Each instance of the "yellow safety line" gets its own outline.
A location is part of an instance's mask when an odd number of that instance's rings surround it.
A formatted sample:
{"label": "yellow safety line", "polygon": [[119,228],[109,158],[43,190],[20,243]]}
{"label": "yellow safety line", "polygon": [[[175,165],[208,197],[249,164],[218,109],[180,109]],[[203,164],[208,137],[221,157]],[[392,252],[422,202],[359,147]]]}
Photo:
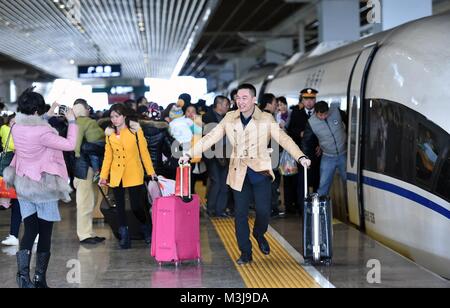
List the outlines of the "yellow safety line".
{"label": "yellow safety line", "polygon": [[[240,254],[235,236],[234,219],[223,219],[213,218],[212,222],[234,264],[243,279],[246,286],[250,288],[321,288],[314,280],[297,262],[288,252],[273,236],[268,233],[265,236],[271,247],[271,252],[269,256],[265,256],[260,251],[256,241],[252,236],[251,238],[253,249],[253,262],[249,264],[240,266],[234,262],[239,258]],[[254,223],[254,218],[249,219],[250,230],[252,230]]]}

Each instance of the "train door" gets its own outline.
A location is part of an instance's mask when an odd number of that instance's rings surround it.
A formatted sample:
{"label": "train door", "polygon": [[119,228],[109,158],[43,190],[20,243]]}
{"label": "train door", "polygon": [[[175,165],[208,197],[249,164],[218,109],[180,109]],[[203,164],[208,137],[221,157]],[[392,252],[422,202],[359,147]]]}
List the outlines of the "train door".
{"label": "train door", "polygon": [[362,155],[361,151],[362,147],[361,143],[363,134],[363,106],[366,82],[370,67],[378,47],[376,43],[374,43],[362,50],[356,61],[350,78],[347,95],[349,121],[348,122],[348,147],[347,170],[347,192],[349,221],[364,231],[365,226],[362,190]]}

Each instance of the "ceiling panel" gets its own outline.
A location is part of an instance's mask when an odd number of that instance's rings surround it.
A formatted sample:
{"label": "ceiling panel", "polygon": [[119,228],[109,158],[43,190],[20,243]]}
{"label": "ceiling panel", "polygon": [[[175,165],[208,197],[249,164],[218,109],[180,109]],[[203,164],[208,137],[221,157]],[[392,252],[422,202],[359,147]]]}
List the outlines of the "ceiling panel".
{"label": "ceiling panel", "polygon": [[[136,78],[155,77],[166,78],[172,75],[183,52],[187,47],[195,44],[210,15],[220,2],[215,0],[61,0],[0,0],[0,52],[37,67],[59,77],[76,78],[76,65],[103,63],[108,64],[122,64],[123,78]],[[74,60],[75,65],[71,65],[70,60]]]}

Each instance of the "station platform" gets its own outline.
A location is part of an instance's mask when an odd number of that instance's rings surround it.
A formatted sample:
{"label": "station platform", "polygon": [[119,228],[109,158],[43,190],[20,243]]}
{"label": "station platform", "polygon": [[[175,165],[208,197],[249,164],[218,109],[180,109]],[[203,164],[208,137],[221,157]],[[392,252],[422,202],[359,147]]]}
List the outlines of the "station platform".
{"label": "station platform", "polygon": [[[392,287],[431,287],[450,288],[450,282],[432,273],[373,240],[351,227],[336,221],[334,225],[333,262],[332,266],[305,266],[301,254],[301,216],[290,216],[273,220],[266,236],[271,246],[271,254],[264,257],[253,238],[253,248],[254,260],[250,265],[239,266],[234,262],[239,256],[234,230],[234,219],[210,218],[202,214],[201,225],[202,262],[184,262],[178,267],[172,264],[158,265],[150,255],[150,247],[142,241],[133,241],[131,250],[121,250],[108,225],[104,224],[95,224],[96,235],[107,237],[105,242],[96,246],[80,245],[76,235],[76,209],[74,203],[60,206],[63,221],[55,225],[52,247],[52,257],[47,275],[47,280],[50,287],[66,288],[335,288],[358,287],[369,288]],[[0,288],[15,288],[16,261],[15,254],[18,248],[2,246],[0,254]],[[379,260],[381,265],[380,283],[368,283],[367,275],[371,268],[367,266],[368,261],[373,259]],[[9,211],[0,211],[0,236],[7,236],[9,229]]]}

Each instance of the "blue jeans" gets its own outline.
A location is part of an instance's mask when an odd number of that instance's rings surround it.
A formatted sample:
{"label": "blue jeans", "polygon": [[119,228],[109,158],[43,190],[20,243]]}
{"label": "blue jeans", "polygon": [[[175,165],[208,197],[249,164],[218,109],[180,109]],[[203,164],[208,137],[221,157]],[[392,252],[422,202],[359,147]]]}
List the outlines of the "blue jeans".
{"label": "blue jeans", "polygon": [[99,141],[97,142],[88,143],[88,142],[83,143],[81,150],[82,154],[86,155],[89,157],[89,161],[91,166],[95,173],[99,171],[100,171],[103,160],[105,146],[105,142],[103,141]]}
{"label": "blue jeans", "polygon": [[235,203],[235,214],[236,236],[239,248],[242,253],[252,254],[252,245],[250,239],[249,240],[250,233],[248,221],[249,205],[253,198],[255,199],[256,217],[253,233],[258,237],[262,237],[267,231],[270,219],[271,209],[271,196],[272,192],[271,188],[272,180],[270,177],[266,177],[261,181],[254,184],[251,183],[247,174],[244,182],[243,187],[241,192],[234,190],[233,191]]}
{"label": "blue jeans", "polygon": [[338,168],[341,179],[345,184],[346,178],[346,165],[347,153],[337,156],[333,157],[324,155],[322,157],[320,168],[320,183],[318,191],[319,196],[328,196],[333,180],[336,169]]}

